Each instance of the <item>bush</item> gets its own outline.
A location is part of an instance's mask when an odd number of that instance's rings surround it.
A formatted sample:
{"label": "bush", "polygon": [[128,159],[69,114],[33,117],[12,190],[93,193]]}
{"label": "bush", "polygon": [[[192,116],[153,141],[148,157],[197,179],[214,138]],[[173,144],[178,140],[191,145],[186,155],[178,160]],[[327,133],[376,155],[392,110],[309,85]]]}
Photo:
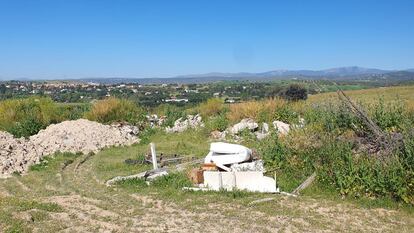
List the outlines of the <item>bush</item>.
{"label": "bush", "polygon": [[198,108],[199,110],[200,115],[205,119],[212,116],[216,116],[224,112],[225,108],[224,104],[222,100],[218,98],[211,98],[205,102],[200,104]]}
{"label": "bush", "polygon": [[373,119],[378,126],[384,130],[387,130],[400,129],[402,124],[404,121],[405,117],[403,104],[399,101],[392,103],[385,104],[383,98],[380,98],[379,102],[370,107],[373,109]]}
{"label": "bush", "polygon": [[326,190],[335,190],[341,195],[355,197],[382,197],[391,198],[398,201],[414,204],[414,132],[408,130],[404,136],[405,140],[402,147],[396,150],[394,154],[384,158],[380,158],[373,155],[360,154],[356,155],[353,150],[355,145],[340,138],[336,137],[330,132],[322,131],[313,133],[318,135],[320,143],[312,142],[312,146],[306,146],[300,147],[295,146],[301,143],[302,138],[297,135],[301,133],[299,130],[294,132],[294,145],[287,143],[291,134],[280,140],[276,133],[257,143],[257,147],[265,163],[266,168],[271,174],[276,171],[278,184],[283,190],[290,191],[299,185],[309,175],[316,170],[319,184]]}
{"label": "bush", "polygon": [[299,84],[292,84],[283,92],[282,97],[288,100],[295,101],[302,100],[306,100],[308,95],[308,93],[307,88]]}
{"label": "bush", "polygon": [[163,126],[165,126],[172,127],[177,119],[184,117],[186,117],[186,113],[183,108],[172,105],[167,104],[159,107],[157,113],[158,111],[159,116],[165,116],[166,118],[163,124]]}
{"label": "bush", "polygon": [[60,114],[62,119],[67,120],[74,120],[82,118],[85,114],[86,112],[90,111],[91,107],[91,105],[89,104],[59,104],[58,106],[58,110]]}
{"label": "bush", "polygon": [[409,203],[414,204],[414,191],[413,186],[414,182],[413,169],[413,164],[404,167],[404,152],[398,152],[395,157],[386,158],[386,160],[382,160],[368,155],[354,156],[352,152],[352,145],[337,141],[332,143],[327,143],[317,152],[320,156],[320,162],[318,168],[318,173],[320,177],[320,181],[326,184],[331,185],[338,190],[341,195],[351,195],[355,197],[367,196],[370,197],[388,197]]}
{"label": "bush", "polygon": [[98,101],[93,105],[91,110],[85,114],[85,117],[90,120],[95,121],[102,123],[122,122],[123,121],[128,122],[132,124],[138,124],[139,122],[143,122],[145,118],[144,111],[131,101],[124,99],[120,99],[112,97],[102,100]]}
{"label": "bush", "polygon": [[268,99],[266,100],[256,101],[252,101],[241,103],[230,105],[229,110],[227,114],[227,117],[231,123],[236,123],[245,118],[251,118],[257,121],[262,122],[270,122],[274,120],[275,112],[280,108],[287,104],[286,100],[278,99]]}
{"label": "bush", "polygon": [[223,131],[226,130],[229,124],[229,122],[225,114],[220,114],[220,115],[213,117],[212,117],[206,121],[206,127],[209,131],[209,132],[217,130],[219,131]]}
{"label": "bush", "polygon": [[32,98],[20,99],[13,99],[0,102],[0,130],[8,131],[17,137],[27,137],[37,133],[40,130],[46,127],[50,124],[59,122],[63,119],[58,113],[57,105],[49,98],[31,97]]}
{"label": "bush", "polygon": [[283,121],[283,122],[291,124],[297,122],[299,118],[298,114],[294,111],[292,109],[289,105],[285,105],[281,107],[277,109],[276,108],[275,116],[275,120]]}

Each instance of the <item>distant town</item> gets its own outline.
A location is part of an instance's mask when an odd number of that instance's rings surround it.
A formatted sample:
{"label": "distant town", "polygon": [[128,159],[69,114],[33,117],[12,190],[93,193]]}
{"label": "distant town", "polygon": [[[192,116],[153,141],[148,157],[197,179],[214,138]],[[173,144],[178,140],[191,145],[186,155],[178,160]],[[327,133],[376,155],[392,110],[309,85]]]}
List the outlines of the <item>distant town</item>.
{"label": "distant town", "polygon": [[326,80],[306,80],[296,79],[276,80],[256,82],[227,80],[228,81],[217,81],[209,83],[145,83],[127,82],[129,79],[124,79],[119,82],[95,82],[83,80],[75,80],[63,81],[59,80],[51,81],[0,81],[0,99],[17,98],[22,98],[35,95],[40,96],[46,96],[51,98],[55,101],[65,103],[88,103],[111,96],[121,98],[127,98],[143,106],[152,107],[165,103],[179,105],[197,104],[213,97],[223,98],[226,103],[234,103],[242,101],[253,100],[279,96],[284,89],[289,85],[293,83],[299,83],[308,89],[308,94],[313,94],[332,91],[336,91],[336,84],[345,90],[365,89],[380,86],[399,85],[402,83],[413,82],[410,80],[402,81],[398,79],[377,81],[355,80],[335,80],[335,86],[332,81]]}

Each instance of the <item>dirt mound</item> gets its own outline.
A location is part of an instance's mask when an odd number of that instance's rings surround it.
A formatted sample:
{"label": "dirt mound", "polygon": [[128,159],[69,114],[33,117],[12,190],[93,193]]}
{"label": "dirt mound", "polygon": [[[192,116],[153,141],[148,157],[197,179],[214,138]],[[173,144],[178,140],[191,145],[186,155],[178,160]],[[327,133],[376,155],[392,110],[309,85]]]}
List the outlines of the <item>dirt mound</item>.
{"label": "dirt mound", "polygon": [[13,172],[17,172],[21,173],[27,170],[30,165],[34,163],[39,162],[40,158],[37,153],[35,147],[30,142],[25,139],[16,139],[10,133],[0,131],[0,176],[12,174]]}
{"label": "dirt mound", "polygon": [[96,152],[105,147],[125,145],[130,145],[140,141],[131,131],[125,130],[125,127],[121,127],[105,125],[95,122],[82,119],[72,121],[66,121],[55,125],[51,125],[37,134],[32,136],[28,139],[16,139],[10,133],[0,132],[0,175],[8,175],[14,172],[26,172],[29,166],[40,161],[43,156],[53,154],[58,151],[63,152],[70,152],[74,153],[79,152],[85,153]]}

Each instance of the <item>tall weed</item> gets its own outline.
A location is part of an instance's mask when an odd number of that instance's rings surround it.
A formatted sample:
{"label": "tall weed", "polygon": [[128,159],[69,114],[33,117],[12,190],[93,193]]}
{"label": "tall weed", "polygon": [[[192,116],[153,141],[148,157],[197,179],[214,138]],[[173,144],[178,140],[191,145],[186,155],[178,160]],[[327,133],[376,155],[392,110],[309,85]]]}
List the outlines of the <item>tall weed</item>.
{"label": "tall weed", "polygon": [[85,114],[85,117],[90,120],[95,121],[102,123],[110,123],[120,121],[124,121],[128,122],[132,124],[137,124],[145,119],[144,111],[133,102],[125,99],[120,99],[112,97],[103,100],[97,101],[92,107],[90,111]]}
{"label": "tall weed", "polygon": [[52,123],[56,123],[62,120],[62,118],[59,114],[57,106],[50,98],[38,97],[31,97],[24,99],[13,99],[2,101],[0,103],[0,130],[4,130],[13,134],[17,137],[27,137],[37,133],[40,130]]}

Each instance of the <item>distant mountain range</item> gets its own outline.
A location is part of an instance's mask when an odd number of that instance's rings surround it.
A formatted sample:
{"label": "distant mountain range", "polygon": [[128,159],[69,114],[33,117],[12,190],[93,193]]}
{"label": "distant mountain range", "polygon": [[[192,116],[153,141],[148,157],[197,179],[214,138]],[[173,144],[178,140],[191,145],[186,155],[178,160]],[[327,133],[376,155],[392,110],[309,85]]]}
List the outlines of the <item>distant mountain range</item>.
{"label": "distant mountain range", "polygon": [[[350,76],[371,75],[384,74],[398,71],[396,70],[385,70],[369,68],[365,68],[356,66],[351,66],[349,67],[344,67],[334,68],[322,70],[276,70],[264,72],[256,73],[248,73],[244,72],[240,73],[217,73],[219,72],[202,74],[185,75],[174,77],[177,78],[192,78],[215,77],[281,77],[298,76],[321,77],[343,77]],[[414,69],[404,70],[403,71],[414,72]]]}
{"label": "distant mountain range", "polygon": [[[245,72],[233,73],[223,73],[217,72],[202,74],[197,74],[183,75],[166,78],[135,78],[115,77],[105,78],[99,77],[75,79],[76,81],[103,83],[140,83],[144,84],[157,83],[205,83],[219,81],[263,81],[289,79],[310,79],[321,80],[325,79],[334,80],[392,80],[399,81],[414,80],[414,69],[398,70],[386,70],[353,66],[348,67],[342,67],[320,70],[276,70],[264,72],[252,73]],[[18,79],[24,81],[33,80],[39,80],[34,78],[33,79],[23,78],[25,79]]]}

